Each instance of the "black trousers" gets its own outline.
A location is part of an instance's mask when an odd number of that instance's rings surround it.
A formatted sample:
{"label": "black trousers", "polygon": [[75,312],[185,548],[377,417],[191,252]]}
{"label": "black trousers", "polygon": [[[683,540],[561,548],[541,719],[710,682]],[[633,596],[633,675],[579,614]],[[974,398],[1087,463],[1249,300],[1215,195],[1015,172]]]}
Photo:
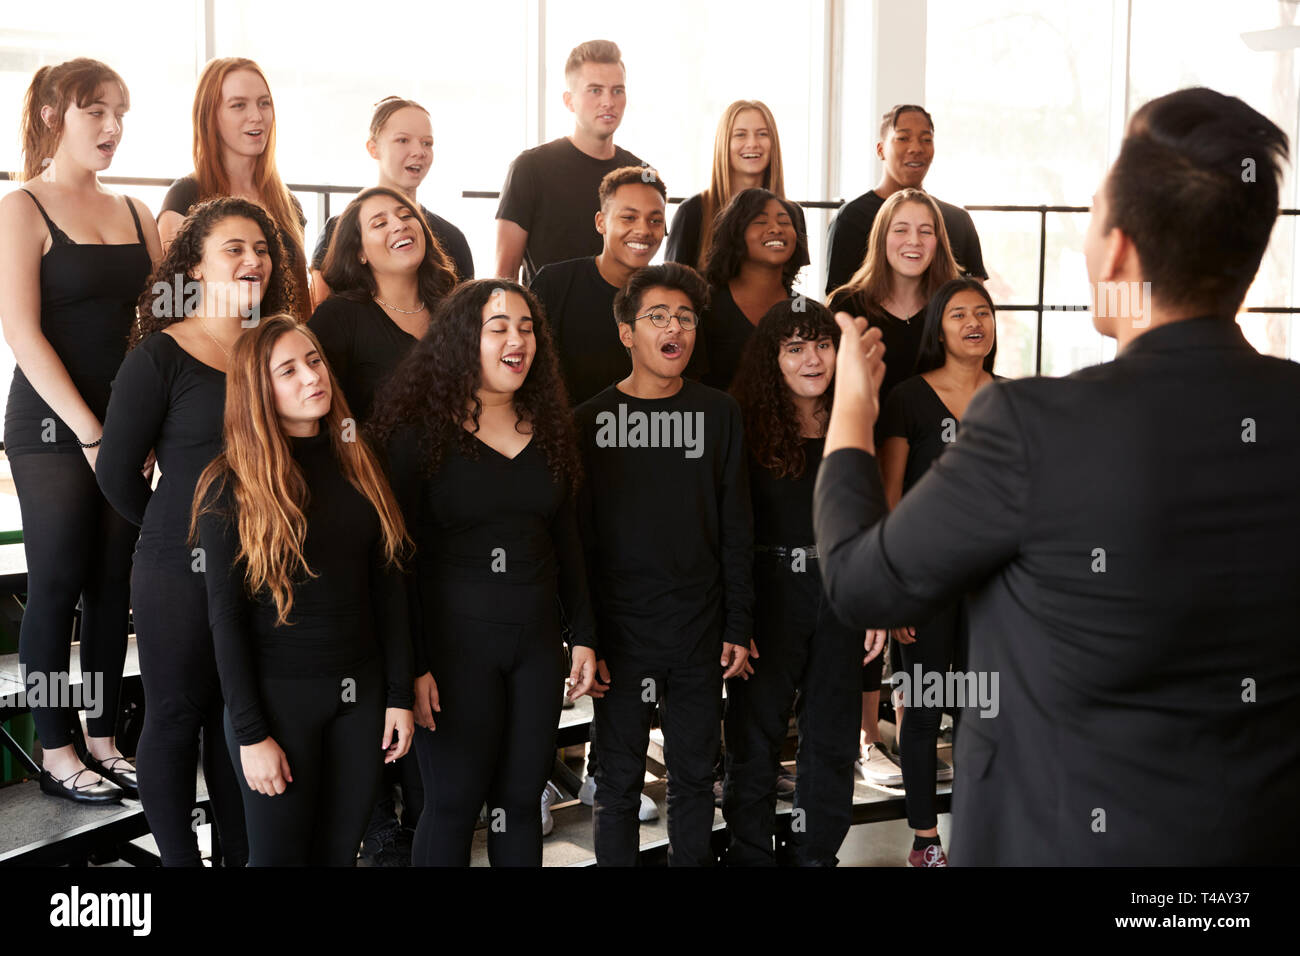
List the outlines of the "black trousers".
{"label": "black trousers", "polygon": [[224,708],[208,618],[206,592],[202,573],[147,567],[137,561],[132,577],[132,600],[146,706],[144,722],[137,748],[137,774],[143,807],[165,866],[201,866],[201,859],[194,826],[204,821],[195,812],[195,786],[202,734],[202,764],[223,858],[226,866],[243,866],[249,856],[240,786],[226,746],[222,718]]}
{"label": "black trousers", "polygon": [[920,666],[922,674],[935,673],[942,678],[951,667],[961,668],[964,623],[963,604],[959,601],[944,608],[928,621],[916,627],[916,641],[911,644],[895,644],[901,658],[902,672],[913,685],[913,700],[908,702],[904,714],[900,736],[900,760],[906,794],[906,804],[909,825],[916,830],[934,828],[937,824],[935,784],[937,767],[936,748],[944,706],[925,706],[921,690],[914,679],[916,666]]}
{"label": "black trousers", "polygon": [[[20,630],[19,657],[30,693],[39,679],[49,687],[69,671],[72,628],[77,601],[81,600],[80,660],[85,690],[95,689],[100,697],[91,704],[96,716],[87,715],[87,732],[92,737],[115,736],[122,674],[126,654],[131,556],[138,530],[114,511],[100,492],[92,470],[82,454],[52,452],[15,455],[8,461],[19,500],[28,573],[27,600]],[[75,740],[77,714],[66,705],[30,707],[38,736],[46,750],[66,746]]]}
{"label": "black trousers", "polygon": [[792,571],[786,560],[760,556],[755,565],[755,644],[759,653],[749,680],[729,679],[725,724],[726,748],[723,810],[730,836],[726,859],[728,865],[775,865],[774,834],[776,799],[774,771],[793,707],[798,729],[797,778],[790,841],[795,861],[801,865],[836,865],[836,854],[851,825],[853,794],[853,764],[858,752],[863,635],[838,621],[824,596],[816,563],[804,571]]}
{"label": "black trousers", "polygon": [[417,727],[414,735],[426,800],[413,843],[413,863],[422,866],[469,866],[475,824],[485,803],[488,809],[488,850],[491,866],[541,866],[542,858],[540,798],[554,763],[563,681],[568,669],[561,637],[559,615],[553,587],[481,582],[447,582],[421,588],[438,618],[429,651],[431,673],[438,684],[441,712],[434,715],[436,730]]}
{"label": "black trousers", "polygon": [[268,795],[250,789],[243,777],[240,749],[227,711],[223,724],[230,757],[240,775],[250,851],[249,866],[354,866],[379,783],[380,765],[374,758],[382,740],[386,690],[380,660],[374,657],[346,676],[356,682],[345,688],[343,677],[260,678],[261,697],[273,738],[285,753],[293,779],[282,794]]}
{"label": "black trousers", "polygon": [[595,700],[594,725],[601,743],[594,808],[594,842],[598,866],[634,866],[638,863],[640,846],[638,810],[644,781],[646,755],[653,712],[658,706],[669,780],[668,803],[669,864],[676,866],[709,866],[716,863],[710,842],[714,816],[713,771],[720,743],[721,701],[721,668],[715,658],[701,664],[657,665],[606,655],[612,683],[603,698]]}

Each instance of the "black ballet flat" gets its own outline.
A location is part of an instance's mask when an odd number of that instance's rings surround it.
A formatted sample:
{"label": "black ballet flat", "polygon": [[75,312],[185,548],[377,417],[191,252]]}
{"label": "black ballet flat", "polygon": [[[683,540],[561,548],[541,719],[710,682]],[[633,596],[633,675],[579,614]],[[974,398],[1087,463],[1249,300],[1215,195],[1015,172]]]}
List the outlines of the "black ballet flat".
{"label": "black ballet flat", "polygon": [[[118,756],[113,757],[106,763],[102,763],[88,753],[83,759],[87,768],[93,770],[114,783],[130,798],[139,799],[139,793],[136,769],[130,763],[126,758]],[[119,763],[131,769],[115,770]]]}
{"label": "black ballet flat", "polygon": [[[40,787],[43,793],[54,796],[58,796],[78,802],[102,804],[120,801],[123,794],[123,789],[109,780],[103,779],[94,784],[76,785],[75,781],[82,774],[90,771],[84,767],[64,780],[58,780],[48,771],[42,771],[39,778]],[[65,781],[72,781],[73,786],[69,787],[64,785]]]}

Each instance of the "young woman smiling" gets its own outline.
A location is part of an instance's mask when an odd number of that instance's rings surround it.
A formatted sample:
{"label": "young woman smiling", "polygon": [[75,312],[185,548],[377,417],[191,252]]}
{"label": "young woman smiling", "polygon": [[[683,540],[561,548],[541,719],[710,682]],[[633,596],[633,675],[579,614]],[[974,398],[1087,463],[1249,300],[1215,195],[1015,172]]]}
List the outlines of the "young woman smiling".
{"label": "young woman smiling", "polygon": [[707,313],[701,317],[701,335],[705,353],[703,383],[725,391],[729,388],[745,345],[762,316],[775,304],[791,296],[793,283],[801,268],[809,263],[806,236],[797,228],[795,206],[767,189],[753,188],[740,191],[716,219],[705,276],[710,288],[710,304]]}
{"label": "young woman smiling", "polygon": [[404,193],[382,185],[362,191],[342,212],[323,266],[325,278],[333,294],[316,308],[310,323],[345,394],[352,412],[362,421],[368,420],[376,391],[419,338],[427,331],[431,314],[456,283],[456,273],[422,217]]}
{"label": "young woman smiling", "polygon": [[170,243],[193,206],[202,201],[221,196],[234,196],[257,202],[265,208],[281,232],[280,240],[289,253],[288,269],[294,293],[296,313],[304,318],[311,312],[303,233],[307,221],[298,201],[282,182],[275,163],[275,108],[265,76],[254,60],[238,57],[211,59],[200,75],[192,110],[194,172],[175,181],[165,197],[157,223],[164,246]]}
{"label": "young woman smiling", "polygon": [[[919,189],[902,189],[893,193],[884,203],[873,221],[866,258],[848,282],[833,291],[828,302],[831,313],[842,311],[867,318],[869,325],[881,328],[888,357],[879,397],[882,407],[895,385],[912,375],[921,341],[921,317],[929,300],[940,286],[960,273],[952,253],[944,220],[934,200]],[[893,787],[903,782],[901,770],[883,742],[878,726],[879,694],[884,655],[867,664],[863,674],[861,775],[869,782]]]}
{"label": "young woman smiling", "polygon": [[135,300],[160,252],[157,233],[143,203],[109,192],[97,178],[109,166],[121,139],[129,98],[123,80],[105,64],[84,58],[37,70],[27,91],[22,122],[24,185],[0,200],[0,307],[4,336],[16,360],[5,419],[5,449],[21,508],[28,576],[27,603],[20,634],[19,659],[28,679],[51,681],[69,669],[71,633],[78,599],[82,601],[81,662],[88,689],[101,688],[100,715],[89,718],[85,763],[73,747],[77,734],[74,712],[61,707],[33,705],[32,712],[43,750],[42,791],[85,802],[110,802],[135,791],[135,770],[117,749],[115,735],[121,675],[127,647],[128,583],[134,529],[117,515],[94,484],[94,470],[112,381],[124,354]]}
{"label": "young woman smiling", "polygon": [[540,866],[542,837],[538,801],[552,766],[565,666],[560,613],[567,619],[574,647],[570,677],[574,699],[593,689],[595,674],[594,627],[575,512],[574,491],[580,471],[572,423],[550,334],[534,296],[513,281],[494,279],[463,283],[441,303],[428,331],[395,372],[378,399],[373,419],[376,439],[388,445],[393,483],[416,545],[415,700],[416,742],[427,797],[413,846],[416,865],[469,866],[475,822],[485,801],[489,810],[488,853],[493,866]]}
{"label": "young woman smiling", "polygon": [[[927,309],[921,334],[915,375],[902,382],[882,405],[879,427],[879,458],[887,502],[892,510],[954,440],[968,404],[978,390],[996,379],[992,373],[996,352],[995,309],[983,285],[975,279],[961,278],[944,283],[935,293]],[[938,836],[934,784],[940,770],[935,751],[944,705],[927,705],[916,691],[904,710],[899,734],[902,769],[909,823],[916,831],[908,862],[920,868],[948,865]],[[901,657],[900,669],[917,689],[913,669],[944,675],[950,667],[962,669],[962,606],[959,600],[919,625],[892,631]],[[951,767],[941,776],[951,779]]]}
{"label": "young woman smiling", "polygon": [[[682,202],[673,218],[667,241],[665,260],[686,264],[703,273],[707,267],[707,254],[712,244],[716,215],[743,189],[758,187],[768,190],[781,199],[785,199],[783,166],[778,132],[773,114],[763,102],[755,100],[738,100],[729,105],[722,115],[716,131],[711,181],[708,189]],[[791,213],[796,231],[806,237],[806,227],[801,207],[791,203]]]}
{"label": "young woman smiling", "polygon": [[[458,280],[474,278],[474,265],[469,246],[460,229],[418,203],[417,190],[429,173],[433,157],[433,134],[429,115],[425,109],[413,100],[390,96],[377,103],[370,124],[366,147],[371,157],[376,160],[379,174],[378,186],[397,191],[411,208],[419,210],[438,244],[449,260]],[[312,257],[311,268],[313,305],[318,306],[334,291],[323,275],[324,265],[331,240],[340,217],[330,217],[323,226]]]}
{"label": "young woman smiling", "polygon": [[[203,576],[205,560],[186,540],[189,510],[199,473],[220,452],[229,356],[254,310],[279,311],[293,304],[279,232],[264,209],[244,199],[225,197],[200,204],[184,222],[140,299],[131,348],[114,382],[97,469],[100,486],[116,510],[140,530],[133,563],[131,596],[146,703],[145,722],[138,749],[141,796],[164,866],[197,866],[202,864],[192,822],[200,733],[204,774],[226,865],[243,865],[247,853],[239,786],[222,742],[222,700],[214,656]],[[151,490],[152,456],[163,470],[156,490]],[[175,297],[175,276],[183,276],[182,296]]]}

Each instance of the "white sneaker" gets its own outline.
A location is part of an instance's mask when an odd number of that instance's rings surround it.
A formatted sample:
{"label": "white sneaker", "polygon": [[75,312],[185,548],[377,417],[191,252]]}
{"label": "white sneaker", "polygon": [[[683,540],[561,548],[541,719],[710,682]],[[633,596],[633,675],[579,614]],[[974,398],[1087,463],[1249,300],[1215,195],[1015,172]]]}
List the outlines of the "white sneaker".
{"label": "white sneaker", "polygon": [[[641,792],[638,813],[638,819],[643,822],[653,821],[659,819],[659,813],[654,801],[643,792]],[[584,778],[578,792],[578,799],[585,805],[590,806],[594,805],[594,798],[596,790],[596,779],[590,774]]]}
{"label": "white sneaker", "polygon": [[653,821],[659,819],[659,814],[656,803],[643,792],[640,795],[640,805],[638,811],[638,820],[645,822]]}
{"label": "white sneaker", "polygon": [[561,795],[553,783],[548,781],[541,795],[540,800],[542,835],[547,837],[554,829],[554,820],[550,809],[552,804],[561,799]]}
{"label": "white sneaker", "polygon": [[877,743],[870,743],[860,758],[855,763],[855,768],[862,779],[866,782],[884,786],[900,786],[903,782],[901,768],[897,761],[884,745]]}

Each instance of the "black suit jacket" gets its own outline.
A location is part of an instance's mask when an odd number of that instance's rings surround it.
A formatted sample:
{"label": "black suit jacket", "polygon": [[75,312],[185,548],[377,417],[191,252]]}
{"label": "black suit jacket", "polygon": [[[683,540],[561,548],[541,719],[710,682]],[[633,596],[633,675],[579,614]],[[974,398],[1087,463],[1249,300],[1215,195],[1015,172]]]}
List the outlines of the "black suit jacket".
{"label": "black suit jacket", "polygon": [[842,620],[856,627],[909,625],[966,591],[970,625],[968,670],[998,674],[998,714],[984,719],[968,706],[957,731],[951,858],[954,864],[1244,864],[1293,861],[1300,846],[1300,457],[1300,365],[1256,353],[1230,317],[1191,319],[1152,329],[1130,343],[1116,360],[1060,379],[1036,378],[990,384],[971,401],[956,442],[888,515],[875,458],[859,450],[842,449],[825,459],[817,479],[814,519],[826,592]]}

